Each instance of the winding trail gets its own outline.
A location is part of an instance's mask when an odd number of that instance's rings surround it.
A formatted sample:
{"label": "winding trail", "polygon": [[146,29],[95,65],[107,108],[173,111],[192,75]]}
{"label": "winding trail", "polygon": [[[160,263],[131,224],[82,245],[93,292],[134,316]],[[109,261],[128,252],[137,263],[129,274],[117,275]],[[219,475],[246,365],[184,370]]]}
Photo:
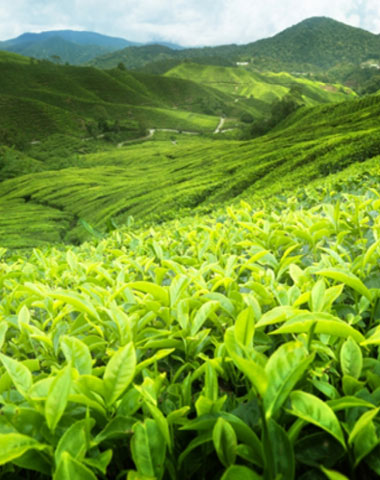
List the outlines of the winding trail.
{"label": "winding trail", "polygon": [[221,129],[222,129],[225,122],[225,118],[221,116],[220,121],[218,125],[213,133],[216,134],[220,133]]}

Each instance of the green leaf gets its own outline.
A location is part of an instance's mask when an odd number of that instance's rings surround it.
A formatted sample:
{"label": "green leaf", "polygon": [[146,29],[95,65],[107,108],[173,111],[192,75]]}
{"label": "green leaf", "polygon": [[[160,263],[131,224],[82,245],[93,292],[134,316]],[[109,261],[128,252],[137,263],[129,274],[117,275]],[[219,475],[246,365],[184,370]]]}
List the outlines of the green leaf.
{"label": "green leaf", "polygon": [[0,350],[2,349],[5,339],[6,334],[8,329],[8,324],[5,322],[4,322],[0,324]]}
{"label": "green leaf", "polygon": [[194,336],[201,328],[210,315],[215,312],[215,311],[219,306],[219,302],[214,300],[210,300],[202,305],[194,317],[191,322],[190,335]]}
{"label": "green leaf", "polygon": [[357,379],[351,376],[347,375],[343,375],[342,380],[342,389],[345,395],[348,396],[353,396],[363,388],[365,383],[357,380]]}
{"label": "green leaf", "polygon": [[48,393],[45,405],[45,417],[49,428],[54,432],[55,429],[65,410],[70,392],[72,381],[72,368],[70,363],[65,368],[60,371],[53,380]]}
{"label": "green leaf", "polygon": [[129,472],[128,470],[127,480],[156,480],[156,477],[143,475],[136,471],[134,471],[130,470]]}
{"label": "green leaf", "polygon": [[236,319],[234,331],[235,335],[236,341],[245,347],[251,347],[253,338],[255,325],[254,320],[254,314],[252,308],[248,307],[241,312]]}
{"label": "green leaf", "polygon": [[170,304],[170,305],[173,309],[178,303],[181,299],[181,297],[186,289],[190,282],[190,280],[187,276],[183,275],[177,275],[173,280],[169,288]]}
{"label": "green leaf", "polygon": [[172,451],[172,442],[168,422],[162,412],[154,405],[148,401],[144,403],[148,408],[151,414],[160,430],[162,435],[164,438],[170,452]]}
{"label": "green leaf", "polygon": [[368,288],[364,284],[359,278],[350,272],[343,272],[337,269],[325,269],[316,273],[333,279],[343,283],[349,286],[360,294],[366,297],[370,301],[372,301],[372,295]]}
{"label": "green leaf", "polygon": [[290,306],[279,306],[281,307],[276,307],[269,311],[264,314],[256,324],[256,328],[260,328],[265,326],[272,325],[278,323],[282,323],[288,320],[301,312],[301,311]]}
{"label": "green leaf", "polygon": [[373,404],[360,398],[352,396],[347,396],[336,399],[330,400],[326,403],[335,411],[338,411],[351,408],[360,407],[373,408],[374,406]]}
{"label": "green leaf", "polygon": [[28,392],[32,386],[33,381],[31,372],[26,366],[19,362],[5,355],[0,354],[0,359],[19,393],[25,397]]}
{"label": "green leaf", "polygon": [[231,358],[237,367],[250,381],[257,392],[264,398],[268,385],[268,378],[265,370],[258,364],[254,361],[237,356]]}
{"label": "green leaf", "polygon": [[27,306],[25,305],[24,304],[18,313],[18,323],[20,327],[23,324],[29,324],[30,320],[30,312]]}
{"label": "green leaf", "polygon": [[359,344],[363,346],[374,345],[380,345],[380,327],[378,327],[375,331],[368,339],[364,340]]}
{"label": "green leaf", "polygon": [[349,436],[349,437],[348,441],[350,445],[354,442],[356,438],[361,432],[377,415],[380,409],[380,406],[379,408],[373,409],[366,412],[361,415],[361,416],[356,422]]}
{"label": "green leaf", "polygon": [[346,448],[344,437],[340,424],[333,410],[324,402],[314,395],[300,391],[294,391],[290,394],[291,402],[291,408],[290,413],[325,430],[337,439],[341,443],[344,448]]}
{"label": "green leaf", "polygon": [[63,336],[61,339],[61,347],[67,361],[68,362],[72,361],[72,366],[77,369],[80,374],[85,375],[90,375],[92,371],[92,359],[90,351],[87,345],[78,339],[74,337],[67,336]]}
{"label": "green leaf", "polygon": [[221,416],[214,425],[212,437],[215,449],[219,459],[224,466],[227,467],[235,463],[236,458],[237,440],[235,432],[232,426],[225,420]]}
{"label": "green leaf", "polygon": [[127,388],[133,379],[135,373],[136,363],[136,355],[133,343],[128,343],[111,357],[106,367],[103,379],[104,379],[105,395],[106,401],[109,407],[114,403]]}
{"label": "green leaf", "polygon": [[53,477],[53,480],[97,480],[97,479],[93,472],[80,462],[73,458],[67,451],[62,453],[60,462],[57,468]]}
{"label": "green leaf", "polygon": [[357,343],[350,336],[344,343],[341,349],[340,356],[340,361],[343,374],[351,376],[357,379],[359,379],[362,369],[363,363],[363,359],[361,350]]}
{"label": "green leaf", "polygon": [[89,434],[96,421],[89,418],[88,419],[80,420],[72,424],[65,432],[59,441],[54,453],[56,465],[60,463],[63,453],[68,452],[72,458],[80,461],[84,459],[86,452],[89,447]]}
{"label": "green leaf", "polygon": [[315,334],[327,334],[339,337],[348,338],[350,335],[355,341],[359,343],[365,340],[362,334],[357,330],[351,326],[337,318],[324,313],[315,313],[311,314],[307,313],[306,314],[298,315],[270,334],[275,335],[291,333],[308,333],[312,325],[316,320]]}
{"label": "green leaf", "polygon": [[218,418],[221,417],[227,421],[233,428],[239,441],[244,443],[250,446],[255,454],[251,460],[259,466],[263,466],[263,455],[261,443],[255,432],[243,421],[238,417],[230,413],[224,412],[220,412],[216,414],[208,414],[190,421],[185,424],[180,430],[193,430],[209,432],[212,430]]}
{"label": "green leaf", "polygon": [[322,466],[321,467],[322,472],[326,475],[329,480],[349,480],[349,478],[342,474],[334,470],[328,469]]}
{"label": "green leaf", "polygon": [[143,475],[154,477],[161,479],[163,475],[166,452],[165,442],[160,430],[155,420],[150,419],[146,419],[144,423],[139,422],[133,427],[134,433],[131,442],[131,447],[132,457],[138,472]]}
{"label": "green leaf", "polygon": [[107,468],[112,459],[113,454],[113,450],[111,448],[100,453],[98,453],[96,457],[89,457],[87,456],[84,460],[85,465],[91,468],[91,469],[95,469],[99,471],[105,475],[107,474]]}
{"label": "green leaf", "polygon": [[4,434],[0,434],[0,465],[3,465],[19,457],[29,450],[43,450],[48,447],[40,443],[34,439],[25,435],[20,434],[16,433],[6,433]]}
{"label": "green leaf", "polygon": [[325,290],[326,292],[325,284],[323,280],[319,280],[313,287],[311,293],[311,311],[315,312],[319,312],[323,311],[324,304],[325,300],[324,295],[325,297]]}
{"label": "green leaf", "polygon": [[193,439],[182,452],[178,458],[178,462],[179,468],[183,462],[188,455],[196,448],[209,442],[212,442],[212,432],[210,431],[206,431]]}
{"label": "green leaf", "polygon": [[251,469],[247,467],[239,465],[231,465],[225,472],[221,478],[221,480],[262,480],[262,477],[255,472]]}
{"label": "green leaf", "polygon": [[169,306],[169,294],[166,288],[160,286],[150,282],[144,281],[138,281],[126,284],[126,286],[131,288],[142,292],[151,294],[158,302],[165,306]]}
{"label": "green leaf", "polygon": [[105,440],[125,439],[129,435],[133,434],[132,428],[136,422],[136,418],[131,417],[118,416],[109,421],[109,422],[104,428],[93,440],[94,444],[99,444]]}
{"label": "green leaf", "polygon": [[78,294],[73,292],[53,292],[49,294],[50,299],[51,298],[62,301],[62,302],[72,306],[75,310],[80,312],[85,313],[99,321],[101,320],[96,310],[89,300]]}
{"label": "green leaf", "polygon": [[299,342],[288,342],[277,349],[272,355],[266,364],[265,371],[267,375],[268,385],[264,397],[264,405],[266,417],[269,418],[276,413],[285,401],[296,384],[301,378],[314,358],[314,355],[309,355],[305,347]]}
{"label": "green leaf", "polygon": [[376,428],[373,421],[371,421],[363,426],[360,430],[356,435],[353,441],[354,447],[355,463],[356,467],[361,461],[364,458],[379,444],[379,438],[377,437]]}
{"label": "green leaf", "polygon": [[292,445],[285,430],[271,418],[267,423],[270,446],[271,450],[272,450],[273,466],[276,477],[288,480],[293,480],[295,473],[295,459]]}

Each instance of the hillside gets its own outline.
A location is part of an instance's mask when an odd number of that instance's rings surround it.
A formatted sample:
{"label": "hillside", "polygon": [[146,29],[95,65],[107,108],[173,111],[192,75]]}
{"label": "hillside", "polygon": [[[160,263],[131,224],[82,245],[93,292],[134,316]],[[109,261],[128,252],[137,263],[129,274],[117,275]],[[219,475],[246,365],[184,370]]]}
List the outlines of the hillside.
{"label": "hillside", "polygon": [[251,44],[241,47],[240,54],[252,58],[254,63],[270,62],[266,68],[270,69],[277,62],[284,63],[290,66],[303,65],[313,68],[326,70],[340,63],[348,62],[358,64],[371,58],[379,58],[380,40],[379,36],[358,28],[353,27],[329,18],[321,17],[315,17],[303,21],[296,25],[287,29],[271,38],[260,40]]}
{"label": "hillside", "polygon": [[199,131],[214,131],[221,115],[239,117],[243,111],[251,112],[256,102],[248,100],[236,104],[234,96],[186,80],[153,76],[137,73],[132,73],[119,69],[104,71],[88,67],[60,66],[43,61],[24,61],[22,57],[7,53],[0,55],[1,68],[0,87],[0,138],[6,144],[26,147],[27,142],[44,140],[48,135],[60,133],[85,138],[95,133],[100,134],[107,133],[107,128],[117,124],[121,139],[136,138],[143,136],[147,128],[172,128]]}
{"label": "hillside", "polygon": [[[191,211],[195,208],[206,209],[241,195],[264,199],[301,186],[306,182],[343,169],[356,162],[364,162],[380,154],[379,144],[380,132],[377,120],[380,110],[380,97],[375,96],[337,104],[300,109],[271,133],[252,141],[244,142],[208,139],[170,133],[155,141],[102,153],[86,155],[74,158],[65,168],[58,170],[48,161],[45,166],[48,170],[3,181],[0,187],[0,208],[13,214],[0,216],[0,229],[3,245],[26,246],[61,240],[78,241],[88,234],[81,223],[81,219],[102,231],[111,220],[117,223],[126,221],[131,215],[141,222],[151,219],[164,219]],[[39,222],[34,222],[37,214]],[[20,233],[21,222],[24,228]]]}
{"label": "hillside", "polygon": [[168,61],[168,68],[172,68],[169,62],[175,60],[180,61],[197,59],[196,63],[200,63],[200,59],[207,63],[207,59],[219,59],[220,65],[229,65],[225,62],[248,61],[257,68],[268,71],[320,72],[346,62],[357,65],[369,59],[379,59],[380,37],[364,30],[347,25],[329,18],[321,17],[314,17],[303,21],[281,32],[275,36],[244,45],[227,45],[177,51],[161,48],[134,47],[125,49],[94,59],[93,64],[101,68],[111,68],[116,66],[119,62],[123,62],[127,68],[149,68],[149,63],[154,62],[151,68],[157,71],[158,67],[157,62],[161,65]]}
{"label": "hillside", "polygon": [[271,103],[287,94],[292,90],[296,90],[301,97],[304,104],[310,106],[325,103],[346,100],[350,95],[355,96],[351,90],[340,85],[332,85],[297,77],[284,72],[276,73],[253,71],[244,67],[226,67],[194,64],[185,62],[176,66],[165,74],[166,76],[191,80],[231,94],[249,98],[255,98],[266,103]]}

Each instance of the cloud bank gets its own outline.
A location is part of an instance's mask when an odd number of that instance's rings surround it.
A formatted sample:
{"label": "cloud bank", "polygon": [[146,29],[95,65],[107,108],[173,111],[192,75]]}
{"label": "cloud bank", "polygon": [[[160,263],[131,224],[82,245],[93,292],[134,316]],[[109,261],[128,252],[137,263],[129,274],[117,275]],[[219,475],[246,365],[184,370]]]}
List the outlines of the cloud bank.
{"label": "cloud bank", "polygon": [[61,29],[88,30],[141,42],[154,41],[168,41],[187,46],[216,45],[234,43],[246,43],[270,36],[306,18],[314,16],[328,16],[340,21],[378,33],[380,32],[380,2],[376,0],[301,0],[126,0],[113,0],[107,2],[103,0],[0,0],[0,40],[12,38],[28,31],[40,31]]}

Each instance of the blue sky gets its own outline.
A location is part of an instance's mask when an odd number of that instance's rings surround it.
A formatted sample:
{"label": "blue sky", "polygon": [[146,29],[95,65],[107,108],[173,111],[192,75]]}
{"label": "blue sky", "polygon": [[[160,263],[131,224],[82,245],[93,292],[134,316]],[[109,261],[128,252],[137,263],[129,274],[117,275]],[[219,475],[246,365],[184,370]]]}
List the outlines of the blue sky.
{"label": "blue sky", "polygon": [[246,43],[270,36],[306,18],[313,16],[328,16],[354,26],[358,26],[376,33],[380,33],[380,0],[181,0],[0,0],[0,40],[12,38],[27,31],[39,31],[61,29],[89,30],[142,42],[159,40],[172,42],[187,46],[215,45],[233,43]]}

